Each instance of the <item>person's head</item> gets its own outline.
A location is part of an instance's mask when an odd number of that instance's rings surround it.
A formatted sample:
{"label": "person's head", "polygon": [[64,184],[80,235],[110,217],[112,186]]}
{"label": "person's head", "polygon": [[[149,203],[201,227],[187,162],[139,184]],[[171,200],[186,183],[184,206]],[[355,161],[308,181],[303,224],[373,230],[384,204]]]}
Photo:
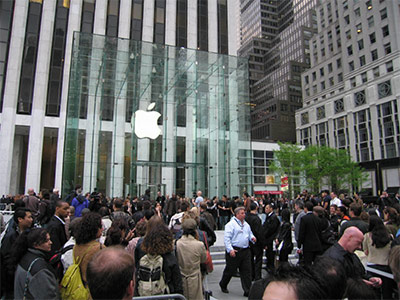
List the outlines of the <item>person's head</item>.
{"label": "person's head", "polygon": [[28,188],[27,193],[27,194],[31,196],[35,195],[34,189],[32,188]]}
{"label": "person's head", "polygon": [[256,212],[258,207],[256,203],[255,202],[251,202],[250,205],[250,211],[255,212]]}
{"label": "person's head", "polygon": [[34,228],[29,231],[25,231],[19,235],[13,246],[14,259],[18,263],[24,255],[28,250],[30,248],[37,249],[46,252],[50,252],[52,243],[50,239],[50,236],[46,229],[42,228]]}
{"label": "person's head", "polygon": [[343,247],[343,249],[349,252],[349,253],[353,253],[357,250],[361,250],[362,248],[362,244],[364,237],[362,232],[357,227],[353,226],[346,228],[342,236],[339,240],[339,244]]}
{"label": "person's head", "polygon": [[290,222],[290,211],[286,208],[282,210],[281,213],[282,221],[289,222]]}
{"label": "person's head", "polygon": [[343,217],[347,214],[347,210],[345,206],[339,206],[337,210],[337,214],[341,217]]}
{"label": "person's head", "polygon": [[296,199],[295,205],[295,209],[297,212],[304,209],[304,202],[302,200],[298,199],[297,201]]}
{"label": "person's head", "polygon": [[389,259],[388,263],[394,277],[394,279],[396,282],[398,286],[399,289],[400,287],[400,246],[396,246],[392,248],[389,255]]}
{"label": "person's head", "polygon": [[243,193],[243,198],[247,199],[248,197],[249,199],[249,194],[246,192]]}
{"label": "person's head", "polygon": [[62,201],[60,200],[56,202],[55,215],[62,219],[63,220],[68,217],[69,213],[70,213],[69,208],[70,207],[68,203],[66,201]]}
{"label": "person's head", "polygon": [[135,226],[135,230],[136,236],[140,236],[140,237],[145,235],[147,227],[147,222],[149,222],[145,219],[141,219]]}
{"label": "person's head", "polygon": [[202,191],[199,190],[197,193],[197,196],[200,197],[202,196]]}
{"label": "person's head", "polygon": [[337,210],[337,205],[336,204],[332,204],[330,207],[330,215],[335,215]]}
{"label": "person's head", "polygon": [[325,211],[323,207],[319,206],[314,206],[312,212],[313,210],[313,212],[317,217],[322,218],[325,216]]}
{"label": "person's head", "polygon": [[227,195],[223,195],[222,198],[223,201],[226,202],[228,198]]}
{"label": "person's head", "polygon": [[102,206],[99,210],[99,214],[103,217],[110,215],[110,212],[108,207],[104,206]]}
{"label": "person's head", "polygon": [[386,246],[391,241],[391,237],[388,231],[381,218],[377,216],[372,216],[370,217],[369,226],[369,230],[372,234],[371,237],[372,241],[372,245],[376,247],[377,248],[382,248]]}
{"label": "person's head", "polygon": [[314,205],[313,204],[311,201],[306,201],[305,204],[305,210],[307,210],[307,212],[312,212],[313,210]]}
{"label": "person's head", "polygon": [[203,202],[201,202],[200,205],[200,211],[203,212],[207,210],[207,203]]}
{"label": "person's head", "polygon": [[75,188],[75,193],[79,195],[82,193],[82,186],[80,185],[76,185]]}
{"label": "person's head", "polygon": [[328,257],[318,256],[311,267],[311,271],[314,275],[313,277],[317,280],[319,284],[322,288],[327,294],[327,299],[342,299],[345,292],[347,276],[345,270],[340,263],[333,259]]}
{"label": "person's head", "polygon": [[356,203],[351,203],[349,209],[349,213],[351,217],[359,217],[362,211],[362,207],[358,204]]}
{"label": "person's head", "polygon": [[197,222],[193,219],[189,218],[182,220],[182,225],[183,235],[190,235],[197,239],[198,239],[197,226]]}
{"label": "person's head", "polygon": [[190,209],[190,205],[188,201],[182,201],[180,206],[181,212],[184,212],[189,210]]}
{"label": "person's head", "polygon": [[81,212],[81,215],[82,217],[87,214],[91,212],[89,208],[83,208]]}
{"label": "person's head", "polygon": [[83,216],[76,229],[75,238],[78,245],[87,243],[96,239],[100,237],[102,233],[102,222],[100,214],[92,212],[90,212]]}
{"label": "person's head", "polygon": [[113,202],[113,207],[114,211],[121,211],[123,207],[123,203],[122,199],[118,198],[116,198]]}
{"label": "person's head", "polygon": [[391,223],[395,224],[399,224],[400,226],[400,220],[399,215],[396,209],[392,207],[386,207],[383,211],[384,216],[384,220]]}
{"label": "person's head", "polygon": [[147,200],[143,201],[143,210],[151,210],[151,202]]}
{"label": "person's head", "polygon": [[312,274],[302,267],[300,266],[295,266],[285,263],[279,266],[275,274],[271,276],[270,280],[264,292],[263,300],[273,300],[278,299],[282,300],[303,299],[326,299],[326,293],[319,285]]}
{"label": "person's head", "polygon": [[77,231],[78,225],[81,220],[81,217],[76,217],[78,218],[74,218],[70,223],[68,228],[70,235],[74,237],[75,239],[75,234]]}
{"label": "person's head", "polygon": [[69,214],[70,216],[74,216],[75,214],[75,207],[71,205],[70,207],[69,205]]}
{"label": "person's head", "polygon": [[164,223],[162,219],[157,215],[153,215],[147,222],[146,233],[153,229],[158,227],[164,225]]}
{"label": "person's head", "polygon": [[268,203],[265,207],[265,212],[266,214],[270,214],[272,211],[273,213],[274,207],[272,203]]}
{"label": "person's head", "polygon": [[58,195],[59,195],[59,189],[55,188],[53,190],[53,194]]}
{"label": "person's head", "polygon": [[200,218],[196,211],[194,210],[190,210],[186,212],[185,212],[183,216],[182,217],[182,222],[186,219],[192,219],[196,221],[197,225],[201,224],[200,223]]}
{"label": "person's head", "polygon": [[132,299],[134,290],[134,261],[132,256],[122,248],[118,247],[110,247],[97,252],[90,261],[87,267],[87,281],[92,299]]}
{"label": "person's head", "polygon": [[19,208],[14,212],[13,219],[16,225],[17,223],[19,227],[22,231],[27,229],[31,227],[33,222],[33,219],[31,211],[27,208],[21,208],[23,207]]}
{"label": "person's head", "polygon": [[336,193],[332,191],[330,194],[330,197],[333,199],[337,197]]}
{"label": "person's head", "polygon": [[126,235],[129,230],[129,226],[127,222],[124,218],[119,218],[113,221],[111,226],[107,231],[106,239],[104,244],[108,247],[114,245],[120,245],[124,239]]}
{"label": "person's head", "polygon": [[239,220],[243,222],[245,218],[245,208],[241,206],[236,208],[235,207],[234,213],[235,217]]}
{"label": "person's head", "polygon": [[173,251],[173,237],[172,233],[164,223],[161,223],[158,227],[154,227],[147,231],[144,237],[142,245],[142,249],[147,253],[153,255],[164,254]]}

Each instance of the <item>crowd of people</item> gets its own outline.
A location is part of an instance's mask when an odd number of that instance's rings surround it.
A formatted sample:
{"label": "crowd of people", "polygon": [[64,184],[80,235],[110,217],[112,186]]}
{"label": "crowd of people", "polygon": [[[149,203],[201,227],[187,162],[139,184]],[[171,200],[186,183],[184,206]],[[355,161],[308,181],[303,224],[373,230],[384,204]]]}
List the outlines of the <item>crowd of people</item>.
{"label": "crowd of people", "polygon": [[[215,230],[224,230],[225,257],[226,263],[219,285],[223,293],[229,293],[228,286],[232,277],[239,275],[245,296],[252,299],[397,299],[400,282],[400,200],[398,193],[392,199],[385,191],[376,202],[366,203],[356,194],[350,197],[324,191],[319,195],[310,195],[305,191],[294,199],[255,197],[248,194],[230,198],[225,195],[208,199],[199,191],[190,199],[173,194],[163,196],[160,191],[154,198],[147,189],[143,196],[110,199],[97,192],[83,194],[81,186],[77,186],[75,190],[64,199],[60,199],[58,190],[36,192],[31,188],[25,196],[3,197],[2,202],[13,203],[14,213],[7,226],[2,226],[1,252],[1,297],[8,299],[37,298],[44,299],[80,299],[84,298],[103,299],[127,299],[136,296],[147,296],[163,294],[182,294],[188,299],[203,299],[207,293],[203,287],[204,277],[212,270],[209,249],[216,241]],[[289,264],[289,256],[295,252],[298,258],[298,265]]]}

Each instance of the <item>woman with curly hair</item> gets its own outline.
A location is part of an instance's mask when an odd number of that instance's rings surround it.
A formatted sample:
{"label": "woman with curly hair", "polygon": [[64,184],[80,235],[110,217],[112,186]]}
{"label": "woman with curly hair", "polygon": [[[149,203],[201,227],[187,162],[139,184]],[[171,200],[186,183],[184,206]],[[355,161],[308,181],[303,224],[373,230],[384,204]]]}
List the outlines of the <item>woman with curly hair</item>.
{"label": "woman with curly hair", "polygon": [[131,239],[133,238],[134,234],[134,229],[130,230],[127,221],[124,219],[118,219],[114,220],[111,226],[107,232],[107,235],[104,243],[106,247],[120,245],[124,247],[126,247]]}
{"label": "woman with curly hair", "polygon": [[[364,251],[367,256],[367,265],[373,268],[386,272],[391,273],[388,263],[391,241],[393,237],[388,231],[380,217],[372,215],[370,218],[369,227],[369,231],[364,235],[363,246]],[[383,299],[391,299],[392,289],[395,285],[394,281],[385,277],[377,275],[382,279],[382,287]]]}
{"label": "woman with curly hair", "polygon": [[87,266],[93,255],[104,247],[97,239],[101,238],[102,232],[102,219],[100,214],[91,212],[84,215],[79,223],[77,224],[76,233],[74,232],[76,243],[73,249],[73,256],[75,260],[81,259],[80,268],[83,282],[86,286],[86,274]]}
{"label": "woman with curly hair", "polygon": [[[180,270],[177,260],[173,252],[173,237],[171,232],[159,216],[154,216],[149,220],[147,231],[140,246],[138,244],[135,250],[136,278],[135,296],[140,295],[138,289],[140,279],[139,272],[141,258],[147,254],[154,256],[160,255],[163,261],[162,272],[164,275],[164,279],[170,294],[176,293],[183,294],[182,281]],[[138,248],[145,254],[139,257],[140,252]],[[161,221],[161,223],[157,222],[158,217]],[[156,224],[159,226],[152,226]]]}
{"label": "woman with curly hair", "polygon": [[14,295],[15,299],[59,299],[58,284],[54,270],[48,262],[50,252],[52,243],[50,239],[50,236],[46,229],[40,228],[35,228],[30,231],[25,231],[19,236],[14,245],[14,256],[15,260],[18,264],[15,276]]}

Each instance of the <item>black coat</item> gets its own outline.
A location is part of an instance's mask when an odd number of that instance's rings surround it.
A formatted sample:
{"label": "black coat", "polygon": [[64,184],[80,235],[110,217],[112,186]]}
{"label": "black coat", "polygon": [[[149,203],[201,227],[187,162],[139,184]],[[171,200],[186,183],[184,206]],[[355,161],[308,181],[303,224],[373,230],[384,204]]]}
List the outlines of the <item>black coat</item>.
{"label": "black coat", "polygon": [[310,252],[319,252],[323,250],[321,240],[322,224],[317,216],[312,213],[308,213],[302,217],[300,224],[299,234],[298,241],[298,246],[299,248],[303,247],[303,251]]}
{"label": "black coat", "polygon": [[280,224],[279,220],[275,214],[276,213],[272,213],[269,217],[267,214],[265,221],[263,225],[264,241],[264,246],[271,245],[276,238],[279,230]]}
{"label": "black coat", "polygon": [[292,224],[289,222],[283,222],[280,227],[278,237],[277,237],[279,242],[283,242],[283,245],[282,250],[283,250],[287,249],[291,251],[293,249],[292,234]]}
{"label": "black coat", "polygon": [[53,216],[50,220],[46,226],[48,232],[50,236],[50,238],[52,242],[51,249],[51,253],[52,255],[57,251],[61,249],[67,241],[67,238],[65,230],[65,226],[57,217]]}
{"label": "black coat", "polygon": [[[255,245],[258,245],[263,246],[264,244],[263,228],[262,225],[261,220],[258,216],[257,214],[247,213],[245,219],[245,220],[250,226],[251,230],[253,234],[256,238],[257,240]],[[250,244],[251,247],[254,244]]]}

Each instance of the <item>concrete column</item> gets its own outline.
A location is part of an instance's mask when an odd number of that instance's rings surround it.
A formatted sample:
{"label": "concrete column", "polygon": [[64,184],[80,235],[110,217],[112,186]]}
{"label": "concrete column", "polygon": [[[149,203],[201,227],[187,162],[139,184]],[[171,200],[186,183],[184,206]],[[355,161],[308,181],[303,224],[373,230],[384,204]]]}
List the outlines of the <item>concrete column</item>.
{"label": "concrete column", "polygon": [[198,35],[197,28],[198,15],[197,10],[197,1],[191,1],[189,0],[187,3],[188,7],[187,8],[188,15],[187,13],[187,48],[192,49],[197,49],[197,33]]}
{"label": "concrete column", "polygon": [[217,13],[218,11],[217,0],[208,0],[208,46],[209,52],[218,52],[218,18]]}
{"label": "concrete column", "polygon": [[168,45],[175,46],[176,44],[176,15],[177,5],[176,0],[166,0],[166,18],[165,29],[166,27],[165,34],[165,44]]}
{"label": "concrete column", "polygon": [[146,42],[153,42],[154,28],[154,10],[155,0],[146,0],[148,1],[144,1],[143,12],[143,25],[142,40]]}
{"label": "concrete column", "polygon": [[42,18],[40,30],[40,34],[36,67],[35,81],[32,105],[32,115],[28,149],[27,166],[27,170],[25,188],[34,188],[37,192],[40,188],[41,169],[42,159],[43,142],[44,132],[44,120],[46,108],[48,84],[50,64],[54,23],[55,17],[56,1],[43,1]]}
{"label": "concrete column", "polygon": [[227,1],[227,6],[228,28],[228,54],[236,56],[237,55],[237,51],[239,47],[238,34],[238,29],[240,25],[239,23],[238,25],[238,20],[240,20],[239,5],[238,0],[231,0]]}
{"label": "concrete column", "polygon": [[11,181],[16,179],[11,177],[13,156],[13,148],[15,131],[16,109],[20,80],[20,76],[22,60],[24,49],[25,32],[29,2],[22,0],[16,0],[15,4],[14,13],[8,58],[6,81],[5,80],[3,106],[1,119],[0,142],[0,165],[2,166],[0,169],[0,195],[7,194],[10,192],[10,187]]}
{"label": "concrete column", "polygon": [[68,95],[71,61],[73,39],[73,35],[74,31],[80,31],[80,25],[82,10],[82,0],[70,0],[70,7],[68,24],[68,28],[66,40],[64,63],[64,69],[61,99],[60,112],[60,116],[58,120],[59,124],[57,151],[56,162],[55,185],[56,188],[61,188],[62,184],[63,163],[64,159],[65,130]]}
{"label": "concrete column", "polygon": [[11,178],[14,178],[13,179],[10,184],[10,194],[15,195],[19,192],[19,187],[21,172],[21,166],[23,154],[23,136],[19,135],[16,135],[14,141],[14,149],[12,163]]}

